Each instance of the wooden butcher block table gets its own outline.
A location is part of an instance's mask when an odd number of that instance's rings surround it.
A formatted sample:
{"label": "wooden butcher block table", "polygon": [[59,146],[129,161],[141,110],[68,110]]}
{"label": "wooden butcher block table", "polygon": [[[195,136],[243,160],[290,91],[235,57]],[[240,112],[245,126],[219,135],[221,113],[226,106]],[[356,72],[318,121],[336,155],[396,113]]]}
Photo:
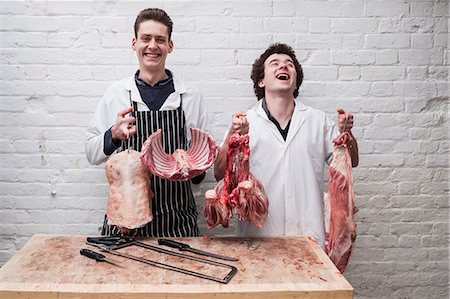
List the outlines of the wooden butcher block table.
{"label": "wooden butcher block table", "polygon": [[[224,284],[156,267],[119,256],[104,253],[107,257],[118,261],[124,268],[119,267],[103,262],[99,262],[80,255],[80,248],[97,249],[85,244],[87,236],[36,235],[0,269],[0,298],[40,298],[44,299],[61,298],[125,298],[129,299],[146,298],[259,298],[334,298],[353,298],[353,288],[335,267],[318,245],[307,237],[283,237],[247,239],[239,238],[196,238],[172,239],[189,244],[191,247],[228,256],[240,258],[238,262],[215,260],[236,266],[238,271],[228,284]],[[156,259],[163,263],[175,263],[174,257],[155,253],[148,249],[128,247],[128,253]],[[181,265],[199,271],[213,272],[207,274],[223,276],[227,273],[227,269],[211,270],[209,265],[200,265],[195,261],[179,258]],[[159,246],[155,238],[139,240],[145,243]],[[178,250],[163,246],[174,251]]]}

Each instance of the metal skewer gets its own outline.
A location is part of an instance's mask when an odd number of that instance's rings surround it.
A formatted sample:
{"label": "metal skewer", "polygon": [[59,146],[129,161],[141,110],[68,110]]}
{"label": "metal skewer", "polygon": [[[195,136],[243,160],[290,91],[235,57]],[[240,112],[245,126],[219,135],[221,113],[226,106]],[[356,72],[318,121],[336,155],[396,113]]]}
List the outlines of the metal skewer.
{"label": "metal skewer", "polygon": [[[133,114],[133,102],[131,96],[131,90],[127,91],[129,92],[129,98],[130,104],[132,111],[131,109],[130,115],[132,118]],[[129,130],[127,133],[127,146],[128,144],[127,149],[129,154],[129,152],[131,147],[131,143],[130,139],[131,139],[129,135]]]}

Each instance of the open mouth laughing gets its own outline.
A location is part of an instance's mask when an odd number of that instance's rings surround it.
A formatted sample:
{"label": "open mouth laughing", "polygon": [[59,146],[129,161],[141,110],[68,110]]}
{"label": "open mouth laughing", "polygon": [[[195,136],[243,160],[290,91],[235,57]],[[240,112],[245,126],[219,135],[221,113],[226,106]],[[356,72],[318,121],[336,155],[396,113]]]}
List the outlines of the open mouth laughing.
{"label": "open mouth laughing", "polygon": [[276,75],[276,79],[277,79],[285,81],[290,79],[290,78],[289,74],[285,73],[280,73]]}

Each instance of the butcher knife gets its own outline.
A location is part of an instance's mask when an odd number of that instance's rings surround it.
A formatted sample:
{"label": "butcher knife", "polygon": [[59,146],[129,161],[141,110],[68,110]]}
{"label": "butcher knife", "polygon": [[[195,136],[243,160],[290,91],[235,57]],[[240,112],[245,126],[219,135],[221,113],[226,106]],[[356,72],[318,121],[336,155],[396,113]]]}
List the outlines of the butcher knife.
{"label": "butcher knife", "polygon": [[81,249],[80,252],[80,254],[87,257],[95,260],[98,262],[106,262],[116,266],[124,268],[120,265],[115,261],[108,258],[106,258],[106,256],[100,253],[93,251],[89,249]]}
{"label": "butcher knife", "polygon": [[167,239],[158,239],[158,244],[161,245],[169,246],[170,247],[179,249],[181,251],[186,251],[197,254],[210,257],[221,259],[229,261],[239,261],[239,259],[237,258],[230,257],[216,254],[197,249],[190,247],[190,245],[183,243]]}

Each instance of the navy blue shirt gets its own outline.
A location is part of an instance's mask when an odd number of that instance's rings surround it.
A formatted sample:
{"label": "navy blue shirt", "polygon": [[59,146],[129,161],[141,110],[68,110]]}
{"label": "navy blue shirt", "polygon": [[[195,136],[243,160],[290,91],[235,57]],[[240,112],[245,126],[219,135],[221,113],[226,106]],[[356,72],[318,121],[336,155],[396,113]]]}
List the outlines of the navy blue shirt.
{"label": "navy blue shirt", "polygon": [[168,78],[160,81],[155,84],[156,85],[151,85],[139,78],[139,69],[135,75],[135,81],[139,91],[142,99],[147,106],[151,110],[159,110],[162,106],[170,94],[176,91],[175,90],[173,79],[173,77],[170,71],[166,70],[166,74],[168,75]]}

